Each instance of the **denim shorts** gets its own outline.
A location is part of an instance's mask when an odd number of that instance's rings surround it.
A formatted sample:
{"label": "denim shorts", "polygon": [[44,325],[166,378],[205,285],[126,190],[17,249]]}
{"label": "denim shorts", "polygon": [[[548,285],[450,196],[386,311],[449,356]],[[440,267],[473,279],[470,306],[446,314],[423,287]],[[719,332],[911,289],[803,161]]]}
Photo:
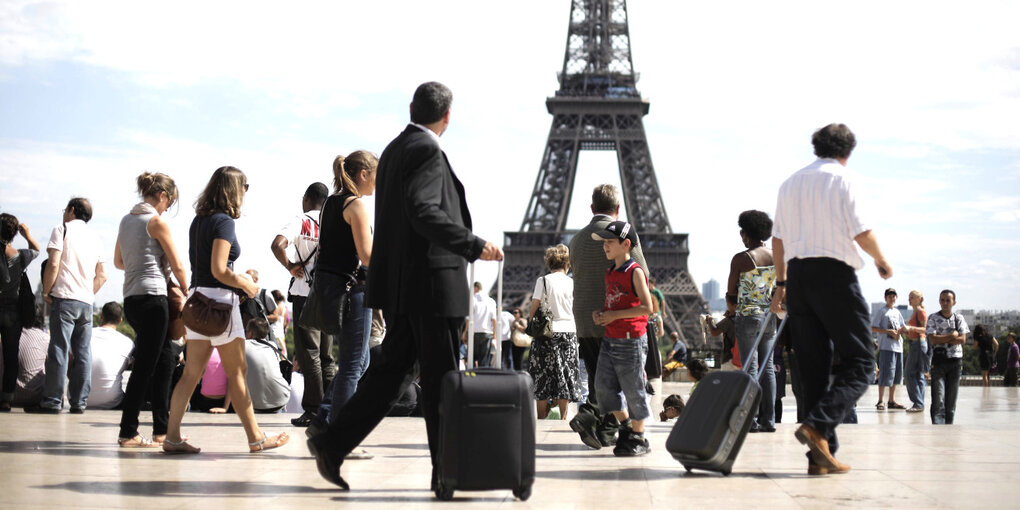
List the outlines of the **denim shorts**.
{"label": "denim shorts", "polygon": [[650,416],[645,387],[645,374],[644,367],[647,355],[648,343],[646,335],[636,338],[626,339],[606,338],[602,339],[595,377],[598,405],[603,414],[624,409],[624,397],[630,418],[634,420],[644,420]]}
{"label": "denim shorts", "polygon": [[903,353],[886,350],[879,350],[878,363],[880,371],[878,385],[882,387],[889,387],[893,385],[902,383],[903,361]]}

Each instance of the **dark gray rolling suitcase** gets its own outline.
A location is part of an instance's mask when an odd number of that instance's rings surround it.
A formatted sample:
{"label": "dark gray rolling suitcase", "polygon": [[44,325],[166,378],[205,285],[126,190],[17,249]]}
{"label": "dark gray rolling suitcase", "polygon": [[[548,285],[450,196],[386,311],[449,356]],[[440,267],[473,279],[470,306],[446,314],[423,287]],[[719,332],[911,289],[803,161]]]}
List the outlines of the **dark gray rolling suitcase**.
{"label": "dark gray rolling suitcase", "polygon": [[[509,489],[519,500],[527,500],[530,496],[535,476],[535,441],[536,417],[531,378],[527,373],[499,369],[500,357],[498,350],[496,357],[497,368],[473,368],[473,321],[469,321],[468,346],[468,368],[464,371],[453,371],[446,374],[441,383],[438,486],[435,495],[442,500],[451,500],[455,490],[486,490]],[[501,311],[502,267],[500,262],[497,289],[497,317]],[[497,318],[496,339],[500,331],[500,322]]]}
{"label": "dark gray rolling suitcase", "polygon": [[[701,380],[674,426],[666,442],[666,450],[690,472],[694,468],[719,472],[726,476],[731,473],[733,464],[751,425],[752,420],[761,400],[761,389],[759,383],[746,372],[748,364],[745,360],[742,371],[715,371],[708,374]],[[750,351],[755,351],[773,314],[770,312]],[[777,338],[785,322],[785,318],[777,330]],[[750,361],[750,352],[745,359]]]}

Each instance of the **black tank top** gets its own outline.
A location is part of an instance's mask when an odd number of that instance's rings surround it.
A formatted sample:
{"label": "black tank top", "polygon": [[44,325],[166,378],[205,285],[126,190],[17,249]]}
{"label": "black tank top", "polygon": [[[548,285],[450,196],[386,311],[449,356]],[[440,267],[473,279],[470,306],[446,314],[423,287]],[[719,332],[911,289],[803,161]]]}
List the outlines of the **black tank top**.
{"label": "black tank top", "polygon": [[353,274],[360,264],[353,238],[353,232],[351,226],[343,219],[343,212],[346,208],[345,203],[349,197],[356,196],[346,190],[338,194],[328,197],[322,208],[320,224],[319,251],[318,259],[316,263],[316,271],[323,271],[333,274]]}

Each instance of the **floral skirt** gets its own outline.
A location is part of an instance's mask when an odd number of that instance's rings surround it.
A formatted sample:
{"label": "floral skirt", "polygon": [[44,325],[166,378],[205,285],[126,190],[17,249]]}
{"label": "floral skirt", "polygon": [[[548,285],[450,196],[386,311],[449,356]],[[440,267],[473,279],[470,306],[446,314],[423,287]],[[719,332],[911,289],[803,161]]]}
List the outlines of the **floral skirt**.
{"label": "floral skirt", "polygon": [[536,400],[563,399],[576,402],[581,400],[578,346],[577,338],[575,333],[554,333],[553,338],[534,338],[531,348],[528,370],[534,381],[534,392]]}

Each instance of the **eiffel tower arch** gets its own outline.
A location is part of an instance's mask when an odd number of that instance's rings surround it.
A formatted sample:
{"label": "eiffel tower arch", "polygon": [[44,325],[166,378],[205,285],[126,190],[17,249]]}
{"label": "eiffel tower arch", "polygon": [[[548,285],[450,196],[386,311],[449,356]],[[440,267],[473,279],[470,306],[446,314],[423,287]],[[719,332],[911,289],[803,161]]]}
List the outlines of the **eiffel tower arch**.
{"label": "eiffel tower arch", "polygon": [[536,279],[544,273],[544,249],[558,243],[568,244],[576,231],[565,229],[576,174],[579,152],[587,150],[616,151],[623,197],[629,220],[638,231],[650,272],[666,299],[665,315],[667,328],[679,332],[691,348],[703,346],[698,316],[707,307],[687,268],[688,234],[673,232],[667,216],[653,166],[642,119],[649,111],[649,102],[643,99],[636,87],[638,76],[633,71],[626,0],[572,0],[564,64],[558,76],[560,87],[545,103],[553,119],[535,186],[519,231],[504,233],[505,262],[503,295],[505,306],[521,306],[529,303]]}

